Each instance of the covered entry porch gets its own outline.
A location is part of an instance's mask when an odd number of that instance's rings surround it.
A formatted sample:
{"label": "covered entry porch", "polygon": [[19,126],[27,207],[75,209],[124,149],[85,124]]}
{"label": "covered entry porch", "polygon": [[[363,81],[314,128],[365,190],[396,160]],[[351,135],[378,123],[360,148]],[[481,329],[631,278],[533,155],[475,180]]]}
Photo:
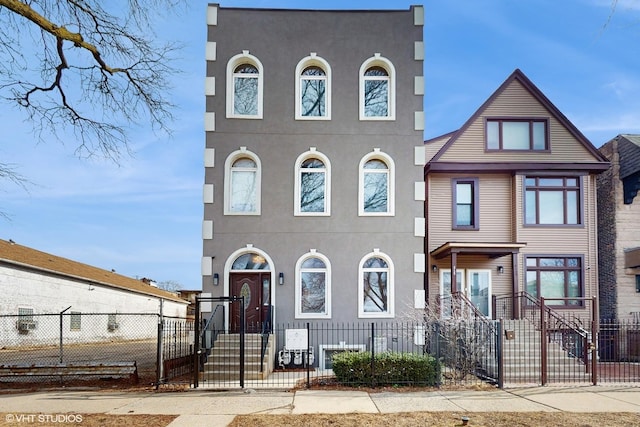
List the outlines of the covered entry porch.
{"label": "covered entry porch", "polygon": [[[526,243],[510,242],[457,242],[449,241],[430,252],[431,280],[429,284],[429,300],[433,302],[436,298],[446,302],[451,296],[460,294],[465,298],[484,316],[488,318],[495,318],[495,312],[492,301],[492,296],[508,294],[515,296],[520,292],[518,279],[519,275],[518,256],[521,249],[525,247]],[[517,302],[516,298],[512,298],[513,302],[512,313],[518,313]],[[446,304],[441,303],[440,308],[446,317]],[[453,276],[457,280],[450,280]]]}

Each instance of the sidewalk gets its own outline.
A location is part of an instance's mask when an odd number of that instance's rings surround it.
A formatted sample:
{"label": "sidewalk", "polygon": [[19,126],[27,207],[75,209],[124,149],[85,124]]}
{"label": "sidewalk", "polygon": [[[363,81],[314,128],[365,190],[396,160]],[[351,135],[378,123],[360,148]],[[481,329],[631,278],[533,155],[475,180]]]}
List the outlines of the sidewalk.
{"label": "sidewalk", "polygon": [[631,412],[640,413],[640,388],[621,386],[585,386],[581,387],[540,387],[485,391],[441,391],[398,393],[394,392],[372,393],[353,391],[306,390],[293,392],[277,391],[255,391],[251,390],[222,392],[193,390],[182,392],[59,391],[40,392],[2,395],[0,399],[0,412],[19,414],[43,413],[48,414],[71,413],[83,414],[94,413],[119,414],[179,414],[169,427],[183,427],[197,425],[226,426],[236,415],[243,414],[380,413],[389,413],[419,411],[493,412],[530,412],[534,411],[557,412]]}

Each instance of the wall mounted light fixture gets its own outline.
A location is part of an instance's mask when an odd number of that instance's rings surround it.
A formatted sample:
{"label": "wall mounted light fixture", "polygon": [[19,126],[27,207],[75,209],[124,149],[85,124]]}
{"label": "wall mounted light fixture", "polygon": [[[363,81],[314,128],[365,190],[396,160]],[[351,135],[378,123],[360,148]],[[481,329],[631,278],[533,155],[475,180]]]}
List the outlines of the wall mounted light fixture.
{"label": "wall mounted light fixture", "polygon": [[438,271],[438,266],[434,264],[433,266],[432,264],[432,272],[435,273]]}
{"label": "wall mounted light fixture", "polygon": [[497,270],[499,274],[503,274],[504,272],[504,268],[501,264],[500,266],[497,266]]}
{"label": "wall mounted light fixture", "polygon": [[279,273],[278,281],[279,285],[283,285],[284,283],[284,273],[282,272]]}
{"label": "wall mounted light fixture", "polygon": [[213,278],[213,284],[214,286],[218,286],[219,282],[219,275],[218,273],[214,273]]}

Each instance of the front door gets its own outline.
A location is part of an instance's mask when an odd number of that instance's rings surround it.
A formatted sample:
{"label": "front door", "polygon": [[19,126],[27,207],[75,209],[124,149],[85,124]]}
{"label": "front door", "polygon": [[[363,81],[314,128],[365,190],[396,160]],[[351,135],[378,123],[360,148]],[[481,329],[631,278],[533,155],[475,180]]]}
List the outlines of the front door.
{"label": "front door", "polygon": [[[465,271],[464,269],[457,269],[457,289],[466,296],[477,309],[486,317],[491,317],[491,270],[485,269],[470,269]],[[440,275],[441,309],[442,317],[447,318],[452,317],[451,284],[451,274],[450,270],[442,269]]]}
{"label": "front door", "polygon": [[230,273],[231,292],[231,296],[238,297],[244,297],[244,308],[241,303],[231,304],[230,313],[230,324],[231,332],[235,333],[240,331],[240,310],[244,309],[245,313],[245,331],[254,333],[262,331],[263,322],[268,321],[271,288],[270,283],[270,272],[252,273],[246,272]]}

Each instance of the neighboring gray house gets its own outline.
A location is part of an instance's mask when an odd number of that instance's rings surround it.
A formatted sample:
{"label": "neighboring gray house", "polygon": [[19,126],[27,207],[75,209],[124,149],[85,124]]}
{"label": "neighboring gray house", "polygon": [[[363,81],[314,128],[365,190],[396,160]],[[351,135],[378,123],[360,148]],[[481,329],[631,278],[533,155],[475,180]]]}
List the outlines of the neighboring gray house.
{"label": "neighboring gray house", "polygon": [[600,148],[601,153],[611,161],[611,167],[598,178],[598,219],[599,237],[598,241],[599,251],[600,315],[601,319],[635,320],[640,322],[640,195],[640,135],[618,135]]}
{"label": "neighboring gray house", "polygon": [[[329,320],[338,322],[398,318],[405,307],[424,302],[424,200],[423,91],[423,6],[413,6],[405,10],[290,10],[227,8],[211,3],[207,12],[204,215],[202,273],[204,295],[221,296],[245,295],[248,300],[248,324],[266,321],[271,307],[275,322]],[[234,330],[238,314],[233,308],[224,321]]]}

